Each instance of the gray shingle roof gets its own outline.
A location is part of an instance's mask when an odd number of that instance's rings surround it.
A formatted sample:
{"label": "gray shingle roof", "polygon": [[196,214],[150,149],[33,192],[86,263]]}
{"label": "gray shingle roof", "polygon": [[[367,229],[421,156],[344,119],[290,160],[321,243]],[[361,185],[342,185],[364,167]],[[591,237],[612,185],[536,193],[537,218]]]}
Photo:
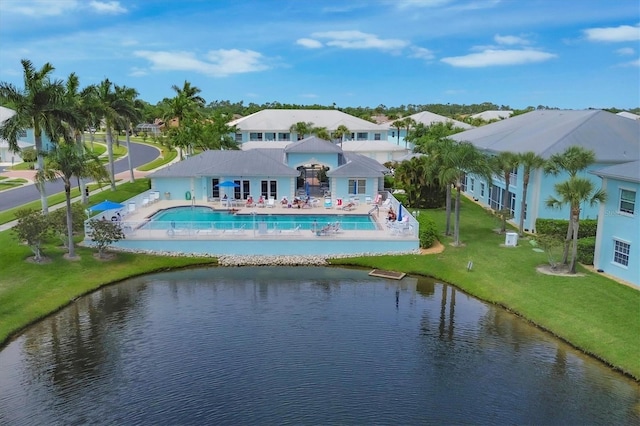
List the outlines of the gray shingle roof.
{"label": "gray shingle roof", "polygon": [[640,158],[640,122],[627,119],[605,111],[597,110],[537,110],[450,136],[452,140],[470,142],[480,149],[496,152],[509,151],[516,153],[532,151],[544,158],[564,152],[568,147],[576,145],[595,151],[597,162],[614,162],[633,161]]}
{"label": "gray shingle roof", "polygon": [[327,172],[327,176],[332,177],[366,178],[373,177],[382,177],[388,169],[375,160],[359,154],[350,153],[344,156],[348,162],[343,165],[338,167]]}
{"label": "gray shingle roof", "polygon": [[286,166],[283,162],[283,149],[254,149],[247,151],[219,151],[213,150],[204,152],[198,155],[173,164],[149,175],[150,178],[163,177],[226,176],[298,176],[299,172]]}
{"label": "gray shingle roof", "polygon": [[611,166],[601,169],[592,171],[591,173],[602,177],[615,179],[632,182],[640,182],[640,160]]}

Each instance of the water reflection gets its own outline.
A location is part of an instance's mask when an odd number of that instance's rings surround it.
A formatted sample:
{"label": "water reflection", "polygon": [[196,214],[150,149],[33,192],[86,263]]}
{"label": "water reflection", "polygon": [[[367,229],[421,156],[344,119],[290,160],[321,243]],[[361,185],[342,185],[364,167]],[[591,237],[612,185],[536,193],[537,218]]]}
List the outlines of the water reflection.
{"label": "water reflection", "polygon": [[627,424],[637,421],[638,386],[500,308],[485,305],[448,285],[409,277],[397,282],[368,276],[366,271],[332,268],[205,268],[141,277],[98,291],[33,327],[0,353],[0,424],[41,424],[108,423],[173,424],[196,423],[235,424],[436,424],[469,423],[581,424],[590,423]]}

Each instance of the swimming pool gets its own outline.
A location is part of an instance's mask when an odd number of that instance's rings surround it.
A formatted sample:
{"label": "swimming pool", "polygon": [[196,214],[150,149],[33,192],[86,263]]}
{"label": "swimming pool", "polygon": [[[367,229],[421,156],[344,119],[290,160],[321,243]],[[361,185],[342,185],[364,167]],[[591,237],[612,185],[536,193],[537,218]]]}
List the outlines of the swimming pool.
{"label": "swimming pool", "polygon": [[347,230],[374,230],[378,229],[376,222],[368,215],[307,214],[303,215],[291,214],[278,214],[255,212],[255,214],[231,214],[226,211],[215,210],[209,207],[201,206],[175,207],[159,211],[149,218],[148,222],[142,226],[146,229],[164,229],[177,228],[206,229],[210,228],[219,229],[230,229],[242,227],[246,229],[257,229],[261,228],[286,230],[291,229],[311,230],[333,223],[339,222],[342,229]]}

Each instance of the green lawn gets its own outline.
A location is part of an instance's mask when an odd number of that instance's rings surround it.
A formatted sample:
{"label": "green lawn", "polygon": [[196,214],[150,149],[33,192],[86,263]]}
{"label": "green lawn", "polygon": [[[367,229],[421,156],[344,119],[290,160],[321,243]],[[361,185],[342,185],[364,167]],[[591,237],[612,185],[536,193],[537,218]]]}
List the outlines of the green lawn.
{"label": "green lawn", "polygon": [[[500,247],[506,237],[494,233],[497,223],[495,218],[469,200],[464,200],[461,221],[461,239],[465,246],[456,248],[450,245],[451,238],[441,237],[446,248],[443,253],[432,255],[412,255],[371,257],[352,259],[334,259],[331,264],[352,265],[392,270],[434,277],[445,282],[454,284],[464,291],[483,300],[502,306],[539,326],[587,353],[592,354],[614,367],[640,380],[640,291],[615,282],[581,267],[579,272],[584,276],[576,277],[550,276],[536,272],[536,266],[546,263],[546,254],[533,251],[528,241],[521,239],[517,248]],[[435,219],[440,229],[444,230],[445,215],[443,211],[422,211]],[[473,261],[472,271],[467,271],[468,261]]]}

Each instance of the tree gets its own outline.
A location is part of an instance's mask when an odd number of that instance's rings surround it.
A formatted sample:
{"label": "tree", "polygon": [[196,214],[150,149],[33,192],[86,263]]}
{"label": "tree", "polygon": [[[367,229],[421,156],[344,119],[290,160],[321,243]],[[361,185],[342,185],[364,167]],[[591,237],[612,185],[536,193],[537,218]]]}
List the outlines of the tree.
{"label": "tree", "polygon": [[433,166],[431,159],[427,156],[418,156],[401,162],[395,168],[394,178],[402,185],[406,192],[408,206],[419,208],[439,208],[443,206],[445,202],[446,193],[445,188],[441,185],[437,176],[437,172]]}
{"label": "tree", "polygon": [[314,126],[312,122],[298,122],[291,125],[289,129],[290,133],[297,133],[297,140],[304,139],[307,134],[311,134]]}
{"label": "tree", "polygon": [[[68,238],[67,215],[67,210],[62,208],[51,211],[48,216],[49,220],[50,229],[61,241],[64,247],[68,249]],[[71,205],[72,211],[72,233],[76,234],[82,231],[84,227],[85,209],[82,203],[74,203]]]}
{"label": "tree", "polygon": [[468,142],[461,142],[448,145],[441,153],[441,161],[442,166],[438,175],[441,182],[454,186],[456,191],[455,208],[454,235],[454,245],[459,246],[460,244],[459,234],[460,220],[460,199],[461,195],[462,181],[467,174],[474,174],[483,177],[487,182],[491,182],[493,173],[487,157],[472,144]]}
{"label": "tree", "polygon": [[137,101],[138,92],[134,89],[123,86],[115,85],[115,96],[127,104],[127,108],[123,108],[122,117],[125,121],[126,139],[128,167],[130,174],[130,182],[133,183],[135,178],[132,162],[132,156],[130,148],[130,137],[132,133],[132,122],[138,123],[142,117],[142,104]]}
{"label": "tree", "polygon": [[98,254],[99,258],[103,258],[105,249],[113,243],[125,238],[125,236],[120,226],[120,223],[116,222],[92,219],[88,222],[91,229],[90,239],[98,250]]}
{"label": "tree", "polygon": [[[21,63],[23,68],[24,88],[20,90],[10,83],[0,82],[0,101],[16,111],[15,115],[6,120],[0,128],[0,137],[8,141],[10,149],[14,152],[18,152],[18,136],[28,129],[33,129],[34,135],[35,147],[38,154],[38,168],[42,169],[44,165],[44,157],[42,135],[46,134],[52,142],[56,142],[55,130],[61,121],[74,122],[73,114],[64,105],[61,101],[64,91],[63,83],[59,80],[51,81],[50,76],[55,68],[49,63],[45,63],[38,71],[29,60],[23,59]],[[38,184],[37,187],[40,193],[42,210],[46,214],[48,210],[47,196],[44,185]]]}
{"label": "tree", "polygon": [[49,223],[47,215],[43,211],[39,211],[32,209],[21,209],[16,212],[17,224],[11,229],[20,241],[25,241],[34,254],[34,260],[39,263],[42,259],[41,246],[49,231]]}
{"label": "tree", "polygon": [[396,120],[392,123],[392,127],[393,127],[396,129],[397,133],[397,145],[399,145],[400,132],[403,127],[404,129],[404,120],[400,119],[397,120]]}
{"label": "tree", "polygon": [[351,131],[345,125],[341,124],[336,129],[333,133],[333,137],[341,139],[340,140],[340,145],[342,148],[342,146],[345,136],[349,136],[351,135]]}
{"label": "tree", "polygon": [[321,139],[329,141],[331,140],[331,136],[329,132],[326,127],[314,127],[312,130],[312,134]]}
{"label": "tree", "polygon": [[[587,201],[592,207],[597,203],[606,201],[606,194],[604,190],[600,189],[596,190],[591,180],[574,175],[566,181],[555,184],[555,190],[559,198],[551,196],[546,200],[546,206],[553,208],[561,208],[565,205],[569,205],[570,210],[569,231],[569,235],[572,249],[569,269],[571,273],[576,273],[577,246],[581,204]],[[563,264],[567,263],[563,258]]]}
{"label": "tree", "polygon": [[66,142],[57,145],[54,150],[48,153],[44,168],[39,170],[36,175],[36,180],[39,182],[51,181],[61,178],[64,183],[66,203],[66,208],[68,239],[68,254],[70,258],[75,258],[75,247],[73,241],[73,222],[71,204],[71,180],[73,176],[81,179],[87,177],[91,177],[96,180],[100,180],[106,178],[107,174],[98,157],[91,153],[85,153],[81,150],[74,143]]}
{"label": "tree", "polygon": [[545,160],[533,152],[529,151],[524,153],[519,154],[519,162],[523,167],[523,185],[519,223],[519,236],[523,236],[524,232],[524,221],[526,208],[527,192],[531,174],[531,171],[541,168],[545,165]]}
{"label": "tree", "polygon": [[[544,169],[545,173],[557,176],[564,171],[569,174],[569,178],[576,177],[579,172],[585,170],[587,167],[595,162],[595,153],[580,146],[570,146],[563,152],[559,154],[555,154],[550,157],[545,164]],[[572,221],[573,215],[570,214],[569,222],[565,241],[565,245],[563,255],[563,264],[568,264],[569,248],[572,230],[575,225]]]}
{"label": "tree", "polygon": [[505,183],[502,200],[502,208],[499,212],[501,219],[501,226],[500,233],[506,233],[506,222],[508,217],[510,217],[510,203],[509,194],[510,178],[513,171],[515,169],[519,166],[519,157],[515,154],[508,151],[504,151],[491,158],[491,165],[495,173],[501,175]]}
{"label": "tree", "polygon": [[417,124],[415,120],[410,117],[406,117],[403,121],[402,120],[403,126],[406,130],[405,138],[405,148],[409,147],[408,146],[408,142],[407,137],[409,135],[411,128]]}

